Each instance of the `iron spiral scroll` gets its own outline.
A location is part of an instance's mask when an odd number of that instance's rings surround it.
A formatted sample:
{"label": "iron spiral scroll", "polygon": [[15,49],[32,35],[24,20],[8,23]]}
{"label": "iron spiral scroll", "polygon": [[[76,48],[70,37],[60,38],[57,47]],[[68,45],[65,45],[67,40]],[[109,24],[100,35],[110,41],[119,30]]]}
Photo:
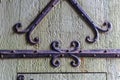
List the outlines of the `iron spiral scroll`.
{"label": "iron spiral scroll", "polygon": [[[80,65],[80,61],[81,62],[79,57],[74,54],[71,54],[75,52],[78,53],[76,52],[80,53],[78,52],[80,48],[80,45],[78,41],[72,41],[70,45],[70,49],[66,50],[62,50],[60,47],[60,42],[58,41],[53,41],[51,45],[51,50],[58,52],[59,53],[55,55],[51,55],[52,57],[51,61],[50,61],[53,66],[56,67],[60,66],[60,62],[59,57],[65,57],[63,56],[68,57],[69,57],[73,59],[73,61],[71,61],[71,65],[72,67],[76,67]],[[67,54],[66,56],[64,55]]]}
{"label": "iron spiral scroll", "polygon": [[[19,29],[23,26],[22,25],[21,23],[16,23],[13,28],[14,29],[14,33],[15,32],[18,34],[26,34],[26,41],[29,43],[34,45],[35,44],[39,43],[39,39],[40,38],[36,37],[32,39],[31,36],[32,31],[36,28],[36,27],[44,18],[51,10],[60,0],[51,0],[47,5],[42,11],[42,12],[37,15],[37,16],[26,29],[22,30]],[[92,43],[96,42],[99,37],[99,32],[104,32],[102,33],[108,32],[111,28],[111,23],[107,21],[106,20],[103,24],[103,26],[106,26],[106,29],[102,29],[96,24],[95,23],[82,8],[77,0],[67,0],[67,1],[73,8],[74,9],[75,9],[77,13],[78,11],[78,13],[88,25],[92,30],[94,34],[94,37],[92,38],[89,36],[87,36],[85,40],[90,43]]]}

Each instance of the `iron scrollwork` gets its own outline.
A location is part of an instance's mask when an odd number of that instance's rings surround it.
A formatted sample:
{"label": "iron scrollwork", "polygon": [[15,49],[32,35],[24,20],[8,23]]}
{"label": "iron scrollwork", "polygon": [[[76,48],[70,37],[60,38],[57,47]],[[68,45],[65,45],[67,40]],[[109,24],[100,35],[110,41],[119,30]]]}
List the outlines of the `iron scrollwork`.
{"label": "iron scrollwork", "polygon": [[76,67],[80,65],[80,58],[75,54],[80,52],[79,51],[80,46],[79,42],[75,41],[72,41],[70,47],[70,49],[66,50],[62,50],[60,47],[60,42],[56,41],[53,41],[50,47],[52,49],[49,51],[43,51],[39,50],[41,51],[35,50],[0,50],[0,57],[1,59],[12,58],[10,59],[15,58],[38,58],[45,57],[49,57],[51,58],[50,62],[53,67],[59,67],[61,62],[60,61],[59,59],[62,57],[62,58],[66,57],[74,59],[73,60],[72,62],[71,60],[71,65],[72,67]]}
{"label": "iron scrollwork", "polygon": [[[38,15],[25,30],[20,30],[20,27],[22,27],[22,24],[20,23],[15,24],[13,28],[16,33],[21,34],[26,34],[26,38],[27,42],[31,43],[29,44],[33,44],[33,45],[38,43],[39,42],[39,38],[37,37],[36,37],[33,39],[31,39],[31,34],[32,32],[35,28],[42,20],[51,10],[60,0],[51,0],[47,5],[42,11],[42,12],[38,14]],[[94,34],[94,38],[92,40],[89,35],[88,37],[87,35],[86,40],[87,42],[92,43],[96,42],[96,41],[99,37],[99,32],[108,32],[109,31],[111,27],[111,23],[110,23],[107,21],[106,20],[103,24],[103,26],[105,26],[108,28],[106,30],[102,29],[96,25],[94,21],[92,21],[92,20],[88,15],[82,8],[78,2],[77,0],[67,0],[76,11],[81,15],[84,20],[92,30]]]}
{"label": "iron scrollwork", "polygon": [[[16,58],[39,58],[44,57],[51,58],[50,62],[52,66],[56,67],[60,66],[60,58],[71,58],[74,60],[70,63],[72,67],[76,67],[80,65],[81,61],[80,58],[83,57],[88,57],[105,58],[120,58],[120,49],[112,50],[80,50],[80,43],[77,41],[72,41],[70,44],[70,48],[66,50],[62,49],[61,50],[60,42],[58,41],[53,41],[50,46],[51,50],[44,50],[46,51],[40,50],[0,50],[0,57],[1,59]],[[38,43],[40,38],[36,37],[33,39],[31,39],[31,34],[32,32],[41,21],[50,11],[60,0],[51,0],[43,10],[42,12],[38,14],[38,15],[30,25],[24,30],[20,30],[20,29],[22,26],[22,24],[20,23],[15,24],[13,28],[16,33],[21,34],[26,34],[26,39],[29,43],[33,44],[33,45]],[[104,26],[108,27],[106,29],[102,29],[95,24],[92,20],[82,8],[77,1],[78,0],[67,0],[82,17],[84,20],[89,26],[93,31],[94,32],[94,36],[92,40],[89,35],[86,37],[86,41],[90,43],[94,43],[99,37],[99,32],[106,32],[110,30],[111,26],[111,25],[108,21],[104,22],[103,26]],[[18,80],[24,80],[24,76],[20,76],[19,78],[18,76]]]}
{"label": "iron scrollwork", "polygon": [[63,55],[67,53],[69,55],[66,55],[72,58],[73,58],[74,61],[71,62],[71,66],[76,67],[80,65],[80,61],[79,57],[78,57],[75,55],[70,53],[78,51],[80,47],[80,46],[79,42],[75,41],[72,41],[70,45],[71,49],[72,48],[74,49],[65,50],[61,50],[60,47],[60,42],[56,41],[53,41],[51,45],[51,49],[54,51],[56,51],[60,54],[54,55],[52,55],[51,63],[54,67],[58,67],[60,64],[60,60],[58,59],[60,56],[63,57],[65,56]]}
{"label": "iron scrollwork", "polygon": [[86,57],[101,58],[120,58],[120,49],[111,49],[103,50],[105,49],[97,50],[80,50],[80,43],[77,41],[72,41],[70,45],[70,48],[66,50],[61,49],[60,46],[60,42],[56,41],[53,41],[50,47],[52,49],[50,50],[44,50],[46,51],[42,50],[0,50],[0,59],[15,59],[13,58],[21,59],[21,58],[23,59],[32,58],[30,59],[35,58],[51,58],[50,63],[53,67],[59,67],[61,62],[60,63],[60,58],[70,58],[74,60],[72,61],[70,62],[72,63],[70,63],[72,67],[76,67],[80,65],[81,61],[80,58],[82,57]]}
{"label": "iron scrollwork", "polygon": [[120,58],[120,49],[110,49],[104,50],[106,49],[96,50],[80,50],[80,43],[77,41],[72,41],[70,45],[70,48],[66,50],[61,49],[60,46],[60,42],[56,41],[54,41],[51,43],[51,47],[50,45],[51,50],[0,50],[0,59],[15,59],[15,58],[19,59],[23,58],[22,59],[32,58],[30,59],[37,58],[51,58],[50,63],[53,67],[59,67],[61,62],[60,63],[60,58],[72,58],[73,60],[74,61],[70,61],[72,62],[70,63],[72,67],[76,67],[80,65],[81,61],[80,58],[85,57],[100,58]]}
{"label": "iron scrollwork", "polygon": [[54,6],[55,5],[60,1],[58,0],[51,0],[48,5],[44,8],[42,12],[39,14],[38,15],[33,21],[34,22],[30,22],[32,23],[24,30],[21,30],[18,28],[22,27],[22,24],[20,23],[15,24],[13,27],[13,29],[16,33],[21,34],[26,34],[26,39],[29,43],[33,44],[33,45],[38,43],[39,42],[39,38],[37,37],[33,38],[35,39],[31,39],[31,37],[30,37],[32,32],[35,28],[41,21],[49,12]]}

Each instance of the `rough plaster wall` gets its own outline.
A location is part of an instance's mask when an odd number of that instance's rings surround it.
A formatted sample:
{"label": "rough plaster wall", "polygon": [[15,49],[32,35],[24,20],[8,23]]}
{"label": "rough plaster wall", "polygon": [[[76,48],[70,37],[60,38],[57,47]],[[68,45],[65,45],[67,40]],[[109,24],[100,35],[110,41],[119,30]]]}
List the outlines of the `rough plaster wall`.
{"label": "rough plaster wall", "polygon": [[[84,9],[98,25],[101,25],[105,20],[109,20],[112,23],[113,27],[112,31],[104,34],[100,34],[100,37],[97,42],[93,44],[89,44],[85,42],[85,37],[89,34],[92,38],[93,36],[92,32],[90,29],[73,9],[66,1],[67,0],[61,0],[59,4],[52,9],[52,10],[37,27],[34,31],[32,35],[32,37],[36,37],[37,35],[40,39],[42,41],[38,44],[34,46],[32,46],[28,44],[26,44],[25,37],[24,35],[20,35],[16,34],[12,31],[12,26],[17,22],[22,22],[23,26],[22,30],[23,29],[26,28],[29,23],[35,18],[36,14],[44,8],[44,6],[51,0],[1,0],[0,3],[0,49],[32,49],[47,50],[49,49],[49,45],[52,41],[56,40],[60,40],[62,43],[62,48],[68,48],[70,43],[72,40],[76,40],[80,41],[81,45],[81,49],[109,49],[113,48],[115,49],[120,48],[120,44],[119,42],[120,36],[119,30],[120,31],[119,25],[120,26],[119,20],[120,14],[119,15],[120,9],[119,11],[120,5],[120,1],[118,0],[78,0],[81,5]],[[108,72],[108,77],[107,75],[108,80],[120,80],[120,59],[100,59],[86,58],[82,58],[81,66],[80,66],[76,68],[72,68],[68,63],[72,60],[70,59],[61,59],[61,67],[57,68],[53,68],[49,66],[49,59],[30,59],[22,60],[24,59],[18,60],[0,60],[0,79],[3,80],[14,80],[15,76],[17,72]]]}

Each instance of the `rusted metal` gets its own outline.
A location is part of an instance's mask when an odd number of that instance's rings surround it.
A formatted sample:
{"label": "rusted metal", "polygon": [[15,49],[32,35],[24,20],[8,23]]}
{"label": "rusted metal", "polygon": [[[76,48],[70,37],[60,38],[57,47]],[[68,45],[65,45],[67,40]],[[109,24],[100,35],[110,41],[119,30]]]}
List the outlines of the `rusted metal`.
{"label": "rusted metal", "polygon": [[[60,0],[51,0],[48,4],[42,11],[42,12],[38,14],[38,15],[25,30],[21,30],[18,28],[22,27],[21,23],[19,23],[15,24],[13,28],[16,33],[21,34],[26,34],[26,38],[27,42],[31,43],[32,44],[37,44],[39,42],[39,38],[37,37],[33,38],[35,39],[31,39],[31,37],[30,37],[32,32],[35,28],[42,20],[51,10]],[[103,26],[105,26],[108,28],[106,30],[102,29],[96,25],[94,21],[92,21],[92,20],[88,15],[82,8],[78,2],[76,1],[78,0],[67,0],[70,4],[80,15],[92,30],[94,34],[94,38],[92,40],[89,35],[88,37],[87,35],[86,40],[86,41],[90,43],[94,43],[99,37],[99,32],[106,32],[110,30],[111,26],[111,24],[107,21],[106,20],[103,24]]]}

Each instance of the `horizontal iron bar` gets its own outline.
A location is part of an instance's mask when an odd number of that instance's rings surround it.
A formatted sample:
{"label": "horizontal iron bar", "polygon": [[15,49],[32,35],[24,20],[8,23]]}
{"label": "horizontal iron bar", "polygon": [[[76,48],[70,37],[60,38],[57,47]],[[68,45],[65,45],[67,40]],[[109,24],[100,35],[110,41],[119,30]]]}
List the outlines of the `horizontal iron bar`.
{"label": "horizontal iron bar", "polygon": [[70,56],[70,55],[74,55],[80,57],[88,57],[103,58],[120,58],[120,49],[111,49],[109,50],[83,50],[72,52],[67,51],[69,50],[63,50],[63,52],[61,51],[62,52],[51,51],[53,50],[48,51],[36,50],[0,50],[0,58],[3,59],[12,58],[10,59],[19,58],[38,58],[51,57],[59,55],[61,57],[66,57],[66,58]]}

